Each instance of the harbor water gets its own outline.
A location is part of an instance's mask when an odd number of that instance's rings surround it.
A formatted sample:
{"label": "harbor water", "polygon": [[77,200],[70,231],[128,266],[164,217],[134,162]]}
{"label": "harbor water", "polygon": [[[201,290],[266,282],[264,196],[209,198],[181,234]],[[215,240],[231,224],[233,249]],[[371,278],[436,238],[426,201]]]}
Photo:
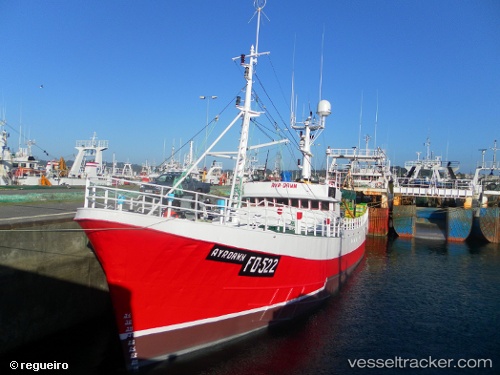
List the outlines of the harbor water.
{"label": "harbor water", "polygon": [[[408,371],[417,374],[500,374],[500,245],[474,242],[448,243],[440,241],[375,238],[368,238],[366,255],[355,272],[337,295],[311,315],[290,325],[243,340],[233,345],[215,349],[203,355],[154,366],[140,372],[147,374],[261,375],[381,374],[395,374]],[[125,374],[120,346],[111,312],[107,315],[44,340],[7,354],[2,360],[2,374],[11,361],[24,362],[58,362],[67,364],[67,369],[57,372],[63,374]]]}

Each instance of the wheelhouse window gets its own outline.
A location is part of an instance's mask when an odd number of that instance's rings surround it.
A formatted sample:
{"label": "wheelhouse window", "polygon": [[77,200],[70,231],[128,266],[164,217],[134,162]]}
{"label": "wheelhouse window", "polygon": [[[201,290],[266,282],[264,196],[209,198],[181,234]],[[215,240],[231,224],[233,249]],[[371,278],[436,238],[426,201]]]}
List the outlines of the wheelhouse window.
{"label": "wheelhouse window", "polygon": [[310,209],[315,210],[319,210],[321,206],[321,202],[317,200],[314,200],[310,201]]}
{"label": "wheelhouse window", "polygon": [[305,209],[326,211],[330,209],[330,202],[326,201],[317,200],[299,199],[277,198],[259,198],[256,197],[252,198],[247,198],[245,201],[247,205],[258,206],[269,206],[273,207],[280,206],[291,206],[297,208],[301,208]]}

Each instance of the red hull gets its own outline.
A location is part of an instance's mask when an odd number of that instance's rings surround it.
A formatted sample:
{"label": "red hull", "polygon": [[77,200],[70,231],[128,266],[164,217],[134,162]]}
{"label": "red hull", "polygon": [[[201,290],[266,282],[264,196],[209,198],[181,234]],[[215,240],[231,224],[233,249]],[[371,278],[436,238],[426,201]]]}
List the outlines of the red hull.
{"label": "red hull", "polygon": [[[266,327],[272,323],[290,319],[337,291],[342,276],[353,270],[364,254],[364,242],[353,251],[338,258],[328,259],[308,259],[256,252],[250,248],[244,249],[174,235],[169,233],[95,220],[79,219],[79,223],[85,230],[106,273],[121,338],[126,351],[129,365],[133,368],[139,366],[139,360],[159,359],[180,354],[233,338]],[[255,261],[258,257],[263,261],[259,266]]]}
{"label": "red hull", "polygon": [[384,237],[388,235],[389,229],[389,208],[381,208],[369,207],[369,219],[368,234],[374,236],[380,236]]}

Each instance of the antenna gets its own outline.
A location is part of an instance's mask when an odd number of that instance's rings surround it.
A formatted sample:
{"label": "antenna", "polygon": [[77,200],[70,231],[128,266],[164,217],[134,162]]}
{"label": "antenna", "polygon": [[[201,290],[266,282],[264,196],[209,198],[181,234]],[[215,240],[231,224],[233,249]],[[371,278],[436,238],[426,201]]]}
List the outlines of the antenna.
{"label": "antenna", "polygon": [[323,64],[323,59],[324,45],[324,41],[325,27],[323,24],[323,29],[321,46],[321,50],[320,69],[320,73],[319,92],[319,97],[318,101],[321,101],[322,99],[322,82]]}
{"label": "antenna", "polygon": [[448,155],[449,149],[449,139],[447,140],[446,149],[446,159],[444,160],[448,161],[449,159]]}
{"label": "antenna", "polygon": [[359,129],[358,140],[358,149],[360,149],[361,138],[362,120],[363,101],[363,89],[362,91],[361,96],[361,100],[360,117]]}
{"label": "antenna", "polygon": [[374,149],[376,149],[377,142],[377,134],[378,116],[378,91],[377,89],[376,102],[376,111],[375,122],[374,139]]}
{"label": "antenna", "polygon": [[296,41],[296,35],[295,33],[294,44],[292,62],[292,77],[291,98],[291,107],[290,122],[291,126],[294,126],[296,121],[295,114],[295,105],[294,80],[294,71],[295,61]]}
{"label": "antenna", "polygon": [[492,167],[495,168],[496,168],[496,151],[498,150],[497,145],[497,140],[494,140],[494,147],[490,148],[494,152],[493,157],[493,163]]}
{"label": "antenna", "polygon": [[[257,16],[258,18],[257,22],[256,39],[255,48],[255,52],[257,55],[259,50],[258,48],[259,38],[260,28],[261,20],[260,22],[261,17],[261,13],[265,13],[262,11],[266,4],[267,0],[254,0],[254,6],[256,9]],[[264,15],[269,21],[269,18],[264,14]],[[255,17],[255,12],[254,15]]]}
{"label": "antenna", "polygon": [[431,144],[430,139],[431,138],[427,137],[426,142],[424,144],[426,147],[426,160],[430,160],[431,159],[430,150],[430,146]]}
{"label": "antenna", "polygon": [[481,168],[485,168],[485,151],[486,153],[487,149],[479,149],[480,152],[481,150],[482,156],[482,161]]}
{"label": "antenna", "polygon": [[22,101],[21,99],[20,107],[19,124],[19,141],[18,148],[19,150],[22,146]]}

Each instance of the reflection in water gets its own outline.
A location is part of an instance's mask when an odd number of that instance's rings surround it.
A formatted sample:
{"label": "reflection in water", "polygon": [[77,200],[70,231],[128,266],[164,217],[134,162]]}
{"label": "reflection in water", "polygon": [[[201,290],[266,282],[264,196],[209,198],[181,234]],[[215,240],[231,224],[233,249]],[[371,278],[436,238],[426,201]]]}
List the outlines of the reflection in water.
{"label": "reflection in water", "polygon": [[[350,368],[348,360],[362,359],[413,359],[444,358],[456,361],[461,358],[470,359],[492,359],[494,369],[460,369],[460,374],[500,374],[500,322],[498,318],[500,309],[500,246],[496,244],[468,242],[464,243],[450,243],[417,239],[404,239],[368,238],[366,256],[340,292],[315,313],[295,323],[242,341],[237,344],[207,352],[205,356],[180,360],[173,364],[162,364],[140,372],[147,374],[163,375],[188,374],[219,375],[270,375],[367,374],[367,368]],[[98,330],[79,328],[77,332],[68,333],[68,346],[57,348],[61,357],[73,358],[76,367],[87,368],[87,373],[123,374],[123,361],[118,353],[120,349],[117,340],[110,339],[116,332],[110,319],[104,324],[93,324]],[[428,368],[418,370],[418,374],[456,374],[456,368],[442,369]],[[400,374],[401,369],[378,369],[371,369],[374,374]],[[29,351],[25,351],[24,359],[30,357]],[[44,348],[50,348],[51,343],[44,343]],[[79,353],[77,360],[74,353]]]}
{"label": "reflection in water", "polygon": [[[436,241],[369,238],[366,249],[366,257],[340,293],[313,315],[291,326],[284,327],[279,333],[273,332],[245,341],[235,348],[218,351],[217,355],[191,362],[193,372],[180,367],[179,372],[169,372],[159,368],[155,374],[189,373],[227,375],[234,374],[365,374],[367,369],[351,369],[348,361],[359,358],[390,359],[397,357],[412,359],[443,358],[457,360],[461,358],[490,358],[497,367],[492,369],[482,369],[481,374],[496,374],[500,368],[500,340],[497,334],[500,329],[500,323],[497,317],[500,307],[499,286],[500,252],[498,244],[450,243]],[[460,369],[461,374],[477,373],[477,369]],[[440,374],[457,373],[453,369],[439,369]],[[435,373],[435,369],[422,369],[423,374]],[[398,373],[391,369],[387,373]],[[377,374],[384,372],[379,368]]]}

